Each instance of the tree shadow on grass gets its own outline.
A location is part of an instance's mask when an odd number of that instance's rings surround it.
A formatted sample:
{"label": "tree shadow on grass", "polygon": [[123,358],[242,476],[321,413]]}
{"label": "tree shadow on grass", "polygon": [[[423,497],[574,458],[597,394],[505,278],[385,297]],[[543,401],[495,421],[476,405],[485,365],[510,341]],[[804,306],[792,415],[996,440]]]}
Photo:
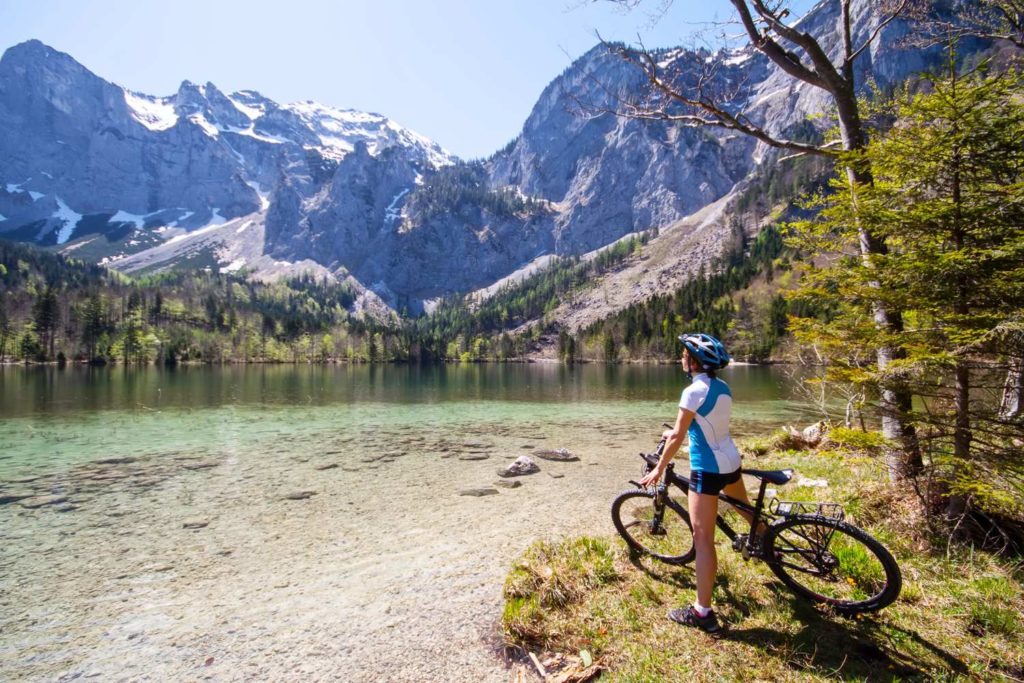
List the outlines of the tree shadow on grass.
{"label": "tree shadow on grass", "polygon": [[[914,632],[890,623],[884,623],[871,616],[856,619],[829,613],[793,596],[780,584],[773,582],[771,586],[779,604],[788,604],[798,629],[795,633],[765,628],[744,628],[742,621],[725,630],[721,639],[745,643],[781,659],[794,670],[811,672],[840,679],[877,680],[906,679],[931,680],[938,669],[966,677],[970,671],[966,663],[950,652]],[[696,588],[692,566],[671,566],[630,554],[631,564],[652,579],[682,591],[692,591]],[[754,595],[733,591],[727,576],[720,576],[716,587],[722,602],[744,618],[764,608]]]}
{"label": "tree shadow on grass", "polygon": [[[785,593],[780,586],[774,586],[780,600],[788,602],[795,622],[800,626],[795,633],[765,628],[744,628],[742,622],[723,632],[722,639],[746,643],[766,652],[773,653],[795,670],[808,671],[841,679],[874,680],[909,679],[931,680],[938,669],[964,676],[969,672],[967,664],[952,653],[924,638],[918,633],[890,623],[879,622],[874,616],[853,618],[829,613]],[[754,609],[751,599],[733,594],[727,587],[722,592],[725,602],[742,614],[749,615]]]}

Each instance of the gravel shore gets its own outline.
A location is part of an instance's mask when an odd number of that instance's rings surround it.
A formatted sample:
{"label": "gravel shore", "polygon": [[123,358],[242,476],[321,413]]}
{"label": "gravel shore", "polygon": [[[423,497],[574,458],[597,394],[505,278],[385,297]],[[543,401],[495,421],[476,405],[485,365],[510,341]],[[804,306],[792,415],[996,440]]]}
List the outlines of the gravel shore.
{"label": "gravel shore", "polygon": [[[610,531],[606,506],[637,468],[628,455],[640,446],[629,425],[576,424],[534,430],[521,426],[463,433],[400,427],[387,434],[285,435],[267,442],[264,453],[230,445],[137,458],[118,455],[51,473],[0,481],[0,605],[0,679],[139,681],[197,680],[508,681],[516,675],[502,659],[496,625],[501,612],[501,587],[510,562],[535,538]],[[523,477],[520,488],[495,487],[498,469],[531,449],[568,447],[582,458],[576,462],[537,461],[542,471]],[[461,489],[494,487],[498,493],[481,497],[458,495]]]}

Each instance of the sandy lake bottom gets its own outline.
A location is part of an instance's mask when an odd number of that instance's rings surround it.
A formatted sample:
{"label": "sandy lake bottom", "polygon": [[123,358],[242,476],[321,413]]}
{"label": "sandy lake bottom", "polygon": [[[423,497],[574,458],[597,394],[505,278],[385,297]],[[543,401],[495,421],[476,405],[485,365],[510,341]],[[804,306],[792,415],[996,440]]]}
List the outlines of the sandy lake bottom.
{"label": "sandy lake bottom", "polygon": [[[676,398],[685,378],[673,367],[485,365],[481,366],[184,368],[177,371],[2,369],[0,388],[0,680],[178,681],[182,680],[507,681],[511,677],[497,653],[502,584],[511,564],[533,541],[583,534],[611,536],[610,502],[639,472],[638,451],[651,449],[664,421],[674,419]],[[787,394],[785,374],[774,368],[737,367],[727,377],[738,400],[732,431],[739,436],[806,419]],[[497,471],[521,455],[562,447],[580,456],[577,462],[553,462],[533,456],[542,471],[518,478],[519,488],[496,487]],[[481,487],[493,493],[479,497],[460,494]]]}
{"label": "sandy lake bottom", "polygon": [[[635,453],[651,444],[639,406],[552,405],[543,410],[525,404],[477,402],[394,406],[378,405],[113,412],[51,421],[21,418],[4,422],[3,435],[20,443],[0,460],[0,497],[30,496],[0,506],[0,678],[15,680],[213,680],[504,681],[510,677],[496,653],[495,626],[501,610],[501,585],[511,562],[533,540],[581,533],[610,534],[609,503],[639,469]],[[513,489],[494,487],[498,469],[523,453],[565,447],[581,457],[577,463],[534,459],[542,468]],[[499,493],[478,497],[459,494],[469,488],[495,488]]]}

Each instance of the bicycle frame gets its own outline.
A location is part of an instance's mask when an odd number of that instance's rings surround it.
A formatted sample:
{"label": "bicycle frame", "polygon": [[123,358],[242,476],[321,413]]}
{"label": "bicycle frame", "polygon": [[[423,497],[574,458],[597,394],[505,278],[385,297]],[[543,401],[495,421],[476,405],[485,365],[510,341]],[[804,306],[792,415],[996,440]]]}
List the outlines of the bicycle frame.
{"label": "bicycle frame", "polygon": [[[751,539],[756,536],[755,531],[762,520],[774,521],[777,517],[766,510],[764,502],[768,481],[760,478],[760,486],[754,505],[749,505],[731,497],[722,492],[718,494],[719,500],[728,504],[740,511],[751,514],[750,529],[747,535],[747,548],[751,546]],[[688,495],[690,490],[689,481],[674,473],[674,464],[670,463],[667,467],[661,487],[667,495],[669,485],[674,485]],[[716,525],[734,544],[741,534],[733,529],[720,512],[716,517]],[[642,454],[645,461],[650,465],[655,465],[660,454],[662,445],[659,445],[658,452],[649,456]],[[639,487],[639,482],[631,482]],[[651,458],[656,459],[652,463]]]}

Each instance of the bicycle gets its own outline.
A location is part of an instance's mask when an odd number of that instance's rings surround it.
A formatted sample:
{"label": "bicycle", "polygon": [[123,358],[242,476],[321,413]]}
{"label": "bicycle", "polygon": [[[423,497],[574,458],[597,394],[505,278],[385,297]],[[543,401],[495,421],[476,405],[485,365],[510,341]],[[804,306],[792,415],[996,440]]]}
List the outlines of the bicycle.
{"label": "bicycle", "polygon": [[[853,614],[880,610],[895,601],[901,591],[902,581],[899,566],[889,551],[865,531],[844,521],[845,513],[841,504],[782,501],[775,497],[766,506],[764,501],[768,484],[783,485],[792,479],[793,470],[772,471],[745,469],[741,473],[760,479],[759,493],[752,507],[721,492],[718,499],[751,516],[749,533],[736,533],[719,512],[716,524],[732,542],[732,548],[742,554],[744,558],[765,561],[775,575],[795,594],[814,603],[828,605],[838,613]],[[651,488],[644,488],[636,481],[629,482],[638,488],[622,492],[613,502],[611,512],[614,526],[632,550],[668,564],[681,566],[692,562],[697,554],[693,545],[692,526],[687,509],[669,495],[669,486],[674,485],[687,494],[690,482],[674,473],[674,465],[669,463],[661,483]],[[642,454],[644,476],[656,466],[665,443],[664,438],[654,454]],[[762,522],[766,528],[760,536],[754,532]]]}

